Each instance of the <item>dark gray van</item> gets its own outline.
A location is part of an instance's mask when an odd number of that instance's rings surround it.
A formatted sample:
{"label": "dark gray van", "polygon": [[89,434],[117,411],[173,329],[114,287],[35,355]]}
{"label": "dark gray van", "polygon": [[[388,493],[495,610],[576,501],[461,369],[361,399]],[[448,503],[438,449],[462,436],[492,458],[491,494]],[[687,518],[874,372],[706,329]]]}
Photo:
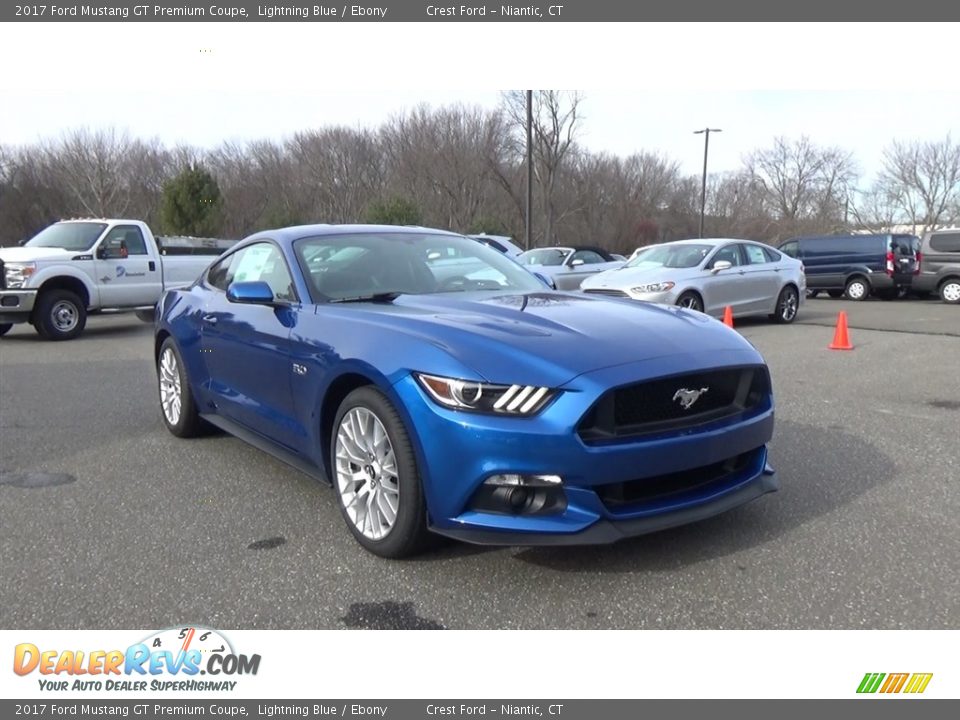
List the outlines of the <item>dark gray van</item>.
{"label": "dark gray van", "polygon": [[803,261],[809,295],[814,296],[823,290],[834,298],[844,296],[852,300],[864,300],[872,294],[887,299],[896,297],[910,287],[914,277],[919,271],[918,253],[920,249],[920,240],[917,236],[902,234],[862,234],[807,237],[793,238],[782,243],[779,248],[784,254]]}
{"label": "dark gray van", "polygon": [[920,272],[913,280],[912,291],[922,295],[937,292],[945,303],[960,304],[960,229],[931,231],[924,235],[921,246]]}

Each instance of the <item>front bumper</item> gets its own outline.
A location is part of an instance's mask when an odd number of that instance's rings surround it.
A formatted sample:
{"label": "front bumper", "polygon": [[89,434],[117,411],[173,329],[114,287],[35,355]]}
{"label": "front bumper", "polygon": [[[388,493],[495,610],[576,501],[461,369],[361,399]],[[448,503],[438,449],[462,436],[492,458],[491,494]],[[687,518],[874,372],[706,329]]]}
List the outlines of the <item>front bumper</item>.
{"label": "front bumper", "polygon": [[0,290],[0,323],[19,323],[27,321],[34,307],[37,296],[37,290]]}
{"label": "front bumper", "polygon": [[[587,444],[577,433],[577,424],[604,391],[645,378],[692,372],[718,366],[757,363],[756,356],[741,350],[715,353],[708,359],[686,355],[669,357],[669,372],[663,372],[664,357],[580,375],[563,388],[564,392],[534,418],[519,418],[456,412],[438,407],[409,376],[394,386],[411,417],[432,531],[470,542],[511,545],[606,543],[695,521],[721,513],[778,488],[775,474],[766,461],[766,444],[772,436],[774,417],[772,398],[749,414],[688,429]],[[507,473],[561,475],[566,503],[561,511],[550,514],[516,514],[474,510],[475,493],[491,475]],[[654,482],[740,457],[750,457],[745,466],[718,482],[671,495],[644,498],[632,503],[610,503],[609,488]]]}

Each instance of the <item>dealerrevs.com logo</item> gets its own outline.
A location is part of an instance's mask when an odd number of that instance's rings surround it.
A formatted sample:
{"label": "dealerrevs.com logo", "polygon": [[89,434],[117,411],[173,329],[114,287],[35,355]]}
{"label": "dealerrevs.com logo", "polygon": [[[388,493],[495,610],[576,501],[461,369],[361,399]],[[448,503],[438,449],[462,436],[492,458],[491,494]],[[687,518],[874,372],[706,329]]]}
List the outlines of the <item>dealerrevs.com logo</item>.
{"label": "dealerrevs.com logo", "polygon": [[149,690],[192,691],[233,691],[237,684],[236,676],[257,675],[261,660],[260,654],[238,654],[228,640],[218,631],[200,627],[184,627],[161,630],[123,649],[103,650],[45,649],[31,643],[21,643],[15,646],[13,669],[18,676],[29,676],[36,673],[40,689],[46,691],[102,691],[139,692]]}
{"label": "dealerrevs.com logo", "polygon": [[933,677],[933,673],[868,673],[864,675],[856,691],[859,694],[871,694],[875,693],[888,694],[920,694],[924,692]]}

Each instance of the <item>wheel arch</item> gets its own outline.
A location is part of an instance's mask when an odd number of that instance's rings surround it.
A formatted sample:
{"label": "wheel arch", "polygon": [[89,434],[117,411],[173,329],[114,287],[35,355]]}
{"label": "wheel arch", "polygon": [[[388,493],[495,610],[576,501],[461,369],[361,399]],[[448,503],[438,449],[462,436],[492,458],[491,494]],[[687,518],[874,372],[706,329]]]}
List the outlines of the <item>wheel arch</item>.
{"label": "wheel arch", "polygon": [[46,280],[38,287],[38,295],[54,290],[66,290],[74,293],[80,298],[84,305],[84,311],[90,307],[91,299],[90,291],[86,284],[80,279],[74,276],[68,275],[57,275]]}

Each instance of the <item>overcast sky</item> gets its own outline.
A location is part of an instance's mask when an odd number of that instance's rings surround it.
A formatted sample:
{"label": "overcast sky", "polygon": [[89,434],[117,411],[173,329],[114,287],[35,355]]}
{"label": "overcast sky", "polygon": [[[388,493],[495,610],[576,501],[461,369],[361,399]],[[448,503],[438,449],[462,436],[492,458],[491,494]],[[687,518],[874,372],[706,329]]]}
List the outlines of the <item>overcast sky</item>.
{"label": "overcast sky", "polygon": [[[0,104],[0,143],[24,144],[77,127],[118,127],[138,136],[211,148],[225,140],[280,139],[298,130],[332,124],[374,127],[391,115],[424,103],[435,106],[453,103],[495,107],[502,87],[564,87],[581,89],[585,96],[580,141],[589,149],[627,155],[638,150],[659,151],[678,161],[685,173],[698,174],[702,169],[703,137],[691,132],[707,125],[724,130],[710,142],[710,171],[736,170],[744,154],[782,135],[793,139],[806,133],[816,144],[841,146],[853,152],[867,180],[879,169],[883,148],[893,139],[942,140],[952,129],[955,142],[960,139],[960,94],[952,28],[939,25],[914,26],[912,38],[923,38],[923,52],[879,52],[905,42],[899,25],[857,24],[857,39],[846,24],[614,24],[610,25],[448,24],[238,25],[148,23],[136,25],[82,24],[22,24],[0,44]],[[812,52],[817,47],[830,47],[830,53]]]}

